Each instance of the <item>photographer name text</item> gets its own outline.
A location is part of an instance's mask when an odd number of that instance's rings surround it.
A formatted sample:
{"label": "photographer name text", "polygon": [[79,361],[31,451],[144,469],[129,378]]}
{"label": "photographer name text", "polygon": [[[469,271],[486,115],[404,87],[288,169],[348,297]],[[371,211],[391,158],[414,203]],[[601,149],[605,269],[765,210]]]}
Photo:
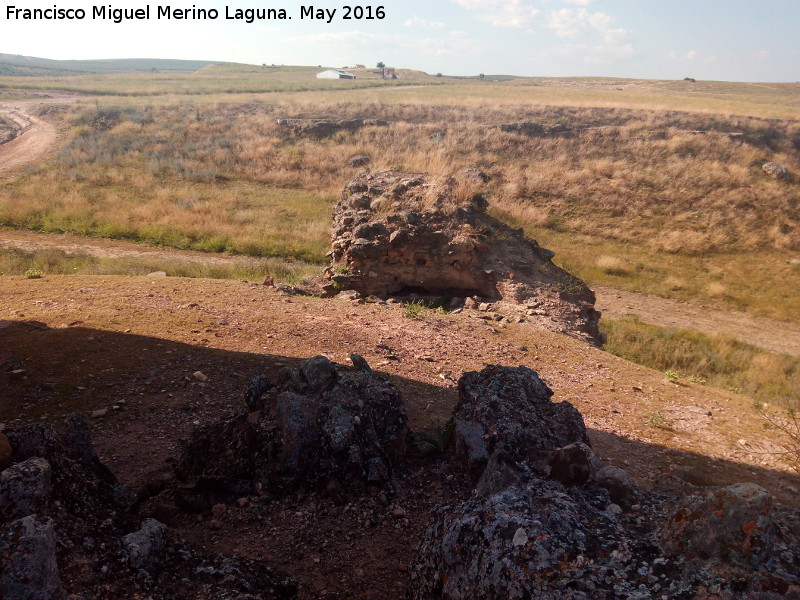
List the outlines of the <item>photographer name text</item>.
{"label": "photographer name text", "polygon": [[234,6],[226,6],[221,9],[198,8],[194,5],[190,8],[176,8],[170,5],[143,6],[139,8],[116,8],[111,5],[93,6],[89,9],[62,7],[55,5],[51,8],[39,8],[31,9],[10,5],[6,7],[5,18],[9,21],[78,21],[89,20],[116,23],[156,20],[163,21],[209,21],[224,20],[245,22],[249,24],[264,21],[283,21],[295,19],[331,23],[335,20],[350,21],[359,21],[382,20],[386,17],[385,6],[359,5],[344,5],[334,8],[303,5],[294,8],[290,11],[284,8],[238,8]]}

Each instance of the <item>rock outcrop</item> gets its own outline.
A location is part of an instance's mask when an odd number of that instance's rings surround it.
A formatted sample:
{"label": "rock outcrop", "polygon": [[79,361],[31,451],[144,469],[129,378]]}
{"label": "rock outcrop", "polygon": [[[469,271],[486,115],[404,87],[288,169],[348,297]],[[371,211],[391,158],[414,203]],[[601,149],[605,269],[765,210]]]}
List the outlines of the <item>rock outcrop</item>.
{"label": "rock outcrop", "polygon": [[548,472],[548,463],[554,450],[577,443],[589,444],[581,414],[568,402],[554,403],[550,399],[554,392],[539,378],[537,373],[525,367],[518,368],[491,366],[479,372],[465,373],[459,381],[459,400],[453,412],[454,431],[453,438],[456,458],[467,466],[474,479],[480,479],[492,454],[501,452],[512,461],[525,464],[542,474]]}
{"label": "rock outcrop", "polygon": [[769,177],[775,179],[782,180],[787,179],[788,175],[788,170],[783,164],[775,162],[767,162],[762,167],[763,172]]}
{"label": "rock outcrop", "polygon": [[570,404],[550,402],[552,392],[530,368],[487,367],[480,373],[466,373],[459,382],[460,400],[454,412],[454,458],[479,479],[473,497],[460,505],[446,505],[435,510],[410,567],[410,598],[414,600],[460,600],[477,597],[487,600],[545,598],[570,600],[687,598],[769,600],[800,597],[799,511],[777,506],[765,490],[749,483],[720,488],[699,488],[692,494],[646,492],[633,485],[623,469],[604,465],[591,451],[580,414]]}
{"label": "rock outcrop", "polygon": [[[277,497],[294,490],[325,492],[336,498],[362,492],[370,486],[385,487],[389,485],[395,462],[403,455],[410,432],[403,403],[398,391],[387,379],[374,373],[363,358],[353,354],[353,368],[333,363],[324,356],[311,357],[296,368],[286,368],[274,385],[263,375],[255,378],[246,396],[247,410],[221,422],[199,428],[183,446],[175,468],[178,478],[191,482],[207,496],[210,489],[217,489],[219,494],[229,493],[229,500],[251,493]],[[185,490],[181,502],[203,509],[203,501],[190,490]],[[223,498],[216,497],[205,501],[206,506]]]}
{"label": "rock outcrop", "polygon": [[386,121],[378,119],[359,119],[337,120],[296,118],[281,118],[276,120],[276,124],[282,129],[296,136],[304,136],[318,139],[331,136],[339,131],[355,131],[364,127],[384,127],[389,125]]}
{"label": "rock outcrop", "polygon": [[296,596],[296,586],[258,562],[221,556],[202,556],[169,538],[167,527],[152,519],[143,519],[131,512],[136,496],[119,484],[114,476],[97,458],[91,440],[88,421],[79,415],[70,415],[64,432],[38,423],[4,431],[11,448],[10,465],[0,473],[0,597],[4,600],[63,600],[67,598],[147,598],[170,600],[193,598],[231,600],[238,598],[288,600]]}
{"label": "rock outcrop", "polygon": [[488,215],[486,198],[481,192],[482,181],[467,173],[438,182],[425,175],[386,171],[377,173],[363,172],[346,186],[333,213],[333,236],[330,266],[326,273],[331,282],[325,288],[331,295],[341,290],[355,290],[363,295],[383,297],[413,293],[463,298],[475,296],[478,302],[498,302],[532,313],[536,308],[542,324],[556,330],[574,333],[596,339],[599,314],[594,308],[594,295],[583,282],[552,263],[553,254],[517,230]]}

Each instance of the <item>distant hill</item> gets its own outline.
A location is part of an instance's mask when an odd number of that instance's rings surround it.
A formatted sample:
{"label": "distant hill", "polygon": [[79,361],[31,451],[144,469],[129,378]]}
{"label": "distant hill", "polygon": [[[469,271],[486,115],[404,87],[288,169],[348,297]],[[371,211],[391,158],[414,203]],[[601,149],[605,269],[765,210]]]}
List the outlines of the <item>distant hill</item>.
{"label": "distant hill", "polygon": [[112,59],[90,60],[57,60],[0,53],[0,76],[28,76],[32,77],[49,76],[56,76],[132,72],[149,72],[153,71],[168,72],[194,72],[210,65],[225,64],[236,64],[212,61],[158,59]]}

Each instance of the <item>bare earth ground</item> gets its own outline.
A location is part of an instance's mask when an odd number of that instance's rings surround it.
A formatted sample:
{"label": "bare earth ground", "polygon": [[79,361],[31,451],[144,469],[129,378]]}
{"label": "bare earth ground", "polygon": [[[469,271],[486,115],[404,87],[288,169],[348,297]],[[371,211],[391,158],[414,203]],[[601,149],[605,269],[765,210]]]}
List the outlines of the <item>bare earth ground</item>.
{"label": "bare earth ground", "polygon": [[[709,334],[720,333],[772,351],[796,355],[800,355],[800,325],[751,315],[743,311],[714,309],[683,301],[642,293],[599,287],[594,290],[597,298],[596,307],[607,317],[620,318],[630,315],[638,315],[642,322],[663,327],[671,327],[697,330]],[[0,241],[4,236],[0,232]]]}
{"label": "bare earth ground", "polygon": [[[599,457],[626,468],[640,485],[651,486],[677,464],[698,467],[713,484],[753,481],[767,487],[783,502],[797,505],[800,479],[781,470],[771,432],[765,431],[745,398],[692,384],[666,382],[658,372],[634,365],[581,342],[524,324],[490,325],[473,312],[443,316],[429,312],[421,321],[404,318],[400,307],[290,296],[262,286],[234,281],[137,277],[48,276],[39,280],[0,276],[0,422],[59,422],[74,409],[92,414],[95,439],[101,458],[125,484],[150,496],[175,485],[170,469],[180,443],[198,424],[213,421],[241,407],[248,380],[260,371],[270,373],[320,352],[343,364],[354,351],[392,379],[403,394],[413,429],[423,429],[446,421],[457,398],[455,383],[462,372],[491,364],[526,365],[538,371],[556,392],[554,399],[571,401],[583,414]],[[341,507],[312,495],[300,495],[269,504],[254,498],[249,505],[231,507],[214,527],[206,515],[165,515],[173,533],[196,547],[264,559],[298,579],[301,598],[403,598],[407,581],[405,570],[435,504],[462,500],[468,489],[444,457],[411,457],[398,469],[395,495],[361,499]],[[800,332],[784,324],[698,308],[665,299],[604,289],[599,294],[599,306],[613,316],[633,312],[647,322],[729,333],[755,343],[781,343],[797,354]],[[104,256],[155,255],[192,261],[240,260],[232,257],[162,250],[122,242],[2,231],[0,246],[30,249],[55,248]],[[34,102],[0,103],[0,110],[13,110],[30,122],[24,135],[0,148],[0,172],[44,154],[55,140],[56,130],[26,111]],[[158,512],[158,496],[142,510]],[[397,506],[405,510],[404,518],[392,516]]]}
{"label": "bare earth ground", "polygon": [[0,146],[0,173],[34,160],[46,152],[55,143],[58,134],[55,126],[33,114],[33,108],[45,102],[52,103],[62,103],[64,99],[13,100],[0,102],[0,113],[20,125],[22,133],[14,139]]}
{"label": "bare earth ground", "polygon": [[[709,334],[721,333],[772,351],[800,355],[800,325],[751,315],[742,311],[713,309],[678,300],[642,293],[600,287],[595,289],[597,299],[596,306],[606,317],[619,318],[635,314],[644,322],[658,326],[693,329]],[[0,249],[16,248],[29,251],[52,248],[71,253],[77,253],[106,258],[127,257],[178,260],[187,262],[223,265],[243,264],[257,260],[250,257],[221,255],[199,252],[165,249],[126,241],[82,237],[72,235],[50,234],[0,229]]]}
{"label": "bare earth ground", "polygon": [[[755,481],[771,490],[782,502],[797,503],[800,480],[781,469],[770,438],[745,398],[696,385],[666,382],[660,373],[632,364],[568,337],[543,331],[530,324],[489,325],[470,310],[457,316],[426,312],[422,321],[405,318],[399,306],[291,296],[257,284],[205,279],[73,275],[30,280],[20,277],[0,277],[0,389],[6,390],[0,408],[0,420],[59,422],[71,410],[109,412],[93,419],[95,439],[103,461],[132,489],[171,489],[171,465],[180,442],[197,426],[241,408],[249,379],[260,371],[270,373],[319,352],[345,364],[351,351],[362,354],[373,367],[389,376],[402,392],[414,430],[445,422],[456,400],[455,382],[464,370],[481,369],[485,364],[527,365],[538,371],[555,391],[555,401],[569,400],[583,413],[595,449],[603,459],[627,468],[637,482],[648,487],[675,465],[697,466],[711,482]],[[206,516],[179,514],[169,518],[173,533],[194,545],[265,559],[301,581],[301,598],[402,598],[407,581],[405,570],[434,504],[462,499],[467,487],[444,458],[411,458],[399,469],[396,495],[386,498],[366,498],[341,507],[309,494],[267,504],[255,498],[249,506],[229,508],[217,529]],[[398,505],[407,512],[403,519],[394,519],[391,513]],[[204,383],[193,376],[198,370],[209,378]]]}

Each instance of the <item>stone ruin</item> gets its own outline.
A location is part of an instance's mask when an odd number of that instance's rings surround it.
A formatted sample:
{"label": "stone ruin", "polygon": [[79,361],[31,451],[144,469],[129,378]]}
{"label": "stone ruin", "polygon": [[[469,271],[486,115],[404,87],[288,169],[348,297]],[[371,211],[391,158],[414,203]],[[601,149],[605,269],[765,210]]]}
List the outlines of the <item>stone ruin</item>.
{"label": "stone ruin", "polygon": [[223,421],[198,428],[182,449],[176,465],[177,477],[193,485],[181,492],[178,502],[191,509],[204,510],[214,503],[252,494],[275,497],[299,490],[318,492],[339,499],[372,488],[390,487],[393,468],[403,455],[410,435],[403,401],[397,389],[384,377],[373,372],[364,359],[352,354],[353,368],[335,364],[323,356],[311,357],[296,368],[285,368],[273,385],[264,374],[255,379],[247,393],[246,410]]}
{"label": "stone ruin", "polygon": [[4,600],[47,600],[127,598],[178,599],[189,598],[227,600],[242,598],[269,600],[289,600],[296,597],[296,586],[288,578],[279,576],[258,561],[215,555],[203,556],[171,539],[167,526],[153,519],[142,518],[135,513],[136,495],[121,485],[95,454],[87,419],[74,413],[68,417],[65,430],[60,432],[45,424],[32,424],[0,432],[0,538],[0,597]]}
{"label": "stone ruin", "polygon": [[[581,414],[568,402],[552,402],[553,390],[531,369],[491,366],[463,375],[459,382],[459,400],[452,414],[452,443],[445,456],[475,488],[469,499],[436,507],[409,567],[409,600],[518,599],[610,600],[633,599],[775,600],[800,597],[800,512],[777,504],[766,490],[750,483],[715,487],[683,480],[680,489],[649,491],[634,486],[623,469],[605,465],[593,452]],[[46,600],[126,598],[236,600],[286,600],[297,597],[296,585],[256,560],[202,555],[173,540],[166,524],[136,514],[136,497],[116,480],[95,454],[86,418],[71,415],[63,432],[39,423],[0,431],[0,598],[11,600]],[[296,489],[312,492],[338,502],[370,490],[392,493],[392,473],[402,466],[410,437],[402,400],[394,386],[354,353],[350,368],[317,355],[271,380],[262,375],[255,378],[246,393],[242,413],[198,430],[181,448],[176,473],[193,484],[182,490],[187,509],[208,511],[211,504],[243,493],[276,497]]]}
{"label": "stone ruin", "polygon": [[777,505],[763,488],[752,484],[699,488],[685,482],[683,494],[649,492],[633,486],[624,470],[603,464],[592,452],[581,414],[568,402],[552,403],[550,389],[531,369],[488,366],[479,373],[466,373],[459,382],[459,402],[453,413],[453,456],[477,481],[474,497],[459,505],[444,505],[435,510],[411,565],[409,598],[413,600],[481,598],[487,600],[545,598],[569,600],[686,598],[715,600],[800,598],[800,511]]}
{"label": "stone ruin", "polygon": [[365,296],[418,295],[466,299],[467,307],[490,301],[532,316],[540,315],[542,324],[553,329],[597,340],[599,314],[594,308],[595,295],[583,282],[552,263],[554,254],[517,230],[488,215],[486,197],[481,191],[483,179],[467,170],[458,177],[438,181],[427,175],[387,171],[374,173],[362,172],[346,186],[333,212],[331,263],[326,272],[329,282],[324,289],[329,294],[351,289]]}

